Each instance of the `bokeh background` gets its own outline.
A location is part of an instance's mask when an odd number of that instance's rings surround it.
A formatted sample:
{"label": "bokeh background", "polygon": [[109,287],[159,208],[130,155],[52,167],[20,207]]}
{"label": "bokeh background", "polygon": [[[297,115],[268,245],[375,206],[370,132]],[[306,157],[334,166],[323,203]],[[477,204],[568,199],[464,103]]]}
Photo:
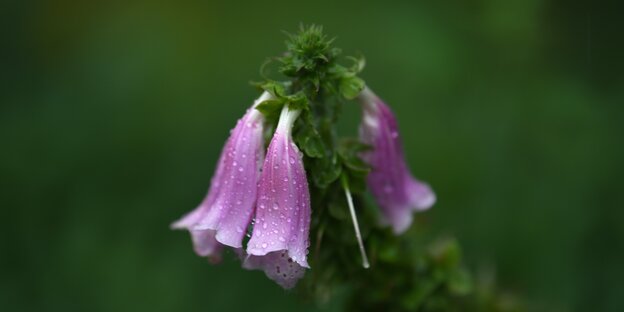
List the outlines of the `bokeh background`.
{"label": "bokeh background", "polygon": [[[231,128],[258,93],[247,82],[260,79],[259,66],[267,58],[284,50],[282,30],[295,31],[300,22],[322,24],[346,54],[364,53],[368,63],[362,77],[396,110],[409,162],[416,175],[432,184],[440,201],[426,216],[431,232],[457,237],[463,246],[466,264],[472,269],[495,268],[499,286],[519,295],[535,311],[624,311],[624,239],[622,189],[624,74],[621,6],[589,1],[486,0],[464,1],[167,1],[7,1],[1,5],[0,113],[0,311],[340,311],[340,299],[322,307],[302,302],[264,277],[263,273],[244,271],[233,258],[215,267],[193,254],[187,233],[169,231],[169,223],[198,204],[206,191],[219,151]],[[346,134],[354,134],[359,116],[356,105],[347,108],[343,128]]]}

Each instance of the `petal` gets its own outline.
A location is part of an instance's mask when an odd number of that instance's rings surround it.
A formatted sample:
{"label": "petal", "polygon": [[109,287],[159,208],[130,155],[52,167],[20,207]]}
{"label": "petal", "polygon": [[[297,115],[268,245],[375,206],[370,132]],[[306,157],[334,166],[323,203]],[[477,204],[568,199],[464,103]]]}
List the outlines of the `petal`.
{"label": "petal", "polygon": [[215,231],[211,230],[205,230],[199,231],[191,230],[190,232],[194,247],[194,251],[200,256],[206,257],[210,257],[213,262],[218,262],[221,260],[221,256],[223,245],[218,242],[215,238]]}
{"label": "petal", "polygon": [[250,255],[263,256],[273,252],[285,250],[291,259],[303,267],[308,267],[307,256],[310,216],[310,199],[306,175],[302,160],[302,154],[292,140],[290,132],[294,122],[299,115],[299,111],[290,111],[284,106],[277,129],[269,146],[266,159],[263,166],[262,174],[259,186],[255,222],[251,238],[247,246],[247,251]]}
{"label": "petal", "polygon": [[415,179],[410,176],[408,179],[407,186],[409,197],[410,206],[416,210],[420,211],[428,209],[433,206],[436,201],[436,196],[428,184],[419,181]]}
{"label": "petal", "polygon": [[283,250],[279,251],[271,252],[263,256],[247,256],[243,263],[244,268],[252,270],[258,269],[263,270],[268,278],[274,281],[284,288],[289,289],[293,288],[296,284],[305,274],[305,268],[292,260],[288,255],[286,251]]}
{"label": "petal", "polygon": [[262,123],[257,110],[251,110],[240,120],[224,150],[224,155],[221,164],[223,170],[219,181],[216,181],[218,192],[213,199],[209,193],[208,198],[213,200],[207,200],[203,215],[199,217],[193,229],[212,229],[217,231],[215,239],[224,244],[236,248],[240,248],[252,215],[256,199],[256,190],[259,174],[259,161],[263,158],[262,145]]}
{"label": "petal", "polygon": [[[235,248],[240,248],[255,207],[256,196],[260,165],[263,159],[263,116],[255,108],[251,108],[237,123],[226,143],[221,153],[207,196],[197,208],[172,225],[173,228],[188,229],[194,232],[201,232],[212,231],[214,239],[220,243]],[[265,92],[255,103],[257,104],[269,98],[270,94]]]}
{"label": "petal", "polygon": [[308,187],[300,152],[294,143],[286,136],[278,132],[274,137],[269,147],[266,160],[264,164],[258,192],[258,201],[256,213],[256,222],[246,251],[251,255],[262,256],[274,251],[287,250],[289,257],[304,267],[309,267],[306,258],[308,242],[310,215],[310,204]]}

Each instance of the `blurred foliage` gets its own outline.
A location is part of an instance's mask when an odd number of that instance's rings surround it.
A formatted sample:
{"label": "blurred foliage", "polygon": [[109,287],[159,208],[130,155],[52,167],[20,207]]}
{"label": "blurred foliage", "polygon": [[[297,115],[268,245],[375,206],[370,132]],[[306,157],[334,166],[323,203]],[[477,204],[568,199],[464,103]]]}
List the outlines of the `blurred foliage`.
{"label": "blurred foliage", "polygon": [[[322,24],[338,38],[347,55],[366,54],[367,68],[362,77],[395,109],[408,158],[415,175],[431,183],[440,200],[413,228],[427,238],[447,234],[462,242],[463,267],[473,272],[474,292],[491,305],[514,306],[514,297],[493,291],[497,283],[513,293],[521,293],[529,311],[622,311],[621,288],[624,245],[624,212],[620,193],[624,151],[621,142],[624,94],[620,2],[487,0],[427,2],[403,1],[282,1],[266,2],[166,1],[5,1],[0,11],[2,40],[0,82],[0,175],[1,179],[0,302],[1,311],[247,311],[336,311],[355,304],[346,297],[322,306],[304,304],[266,279],[261,272],[243,271],[235,259],[214,267],[192,253],[188,236],[168,230],[169,223],[199,203],[205,192],[222,144],[236,121],[258,94],[247,82],[263,79],[257,68],[266,55],[280,54],[283,37],[277,30],[290,30],[301,22]],[[354,135],[360,115],[358,109],[345,104],[340,133]],[[353,244],[346,259],[358,266],[357,248]]]}

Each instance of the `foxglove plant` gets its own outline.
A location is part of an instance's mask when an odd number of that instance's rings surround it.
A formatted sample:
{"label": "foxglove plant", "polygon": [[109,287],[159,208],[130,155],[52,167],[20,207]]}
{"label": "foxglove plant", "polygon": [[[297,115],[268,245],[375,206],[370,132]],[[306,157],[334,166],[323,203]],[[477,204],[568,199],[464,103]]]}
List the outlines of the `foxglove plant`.
{"label": "foxglove plant", "polygon": [[[364,59],[351,57],[352,66],[340,65],[340,50],[331,46],[333,39],[328,39],[319,27],[311,26],[288,38],[286,51],[282,56],[272,59],[266,69],[275,64],[285,80],[266,80],[255,84],[263,93],[234,128],[222,152],[207,196],[200,206],[173,224],[172,228],[189,230],[197,254],[217,260],[224,249],[232,249],[242,262],[243,268],[264,271],[265,275],[287,290],[298,285],[315,299],[327,300],[335,290],[349,284],[352,296],[348,308],[358,311],[427,311],[429,306],[462,302],[470,289],[470,279],[458,260],[459,250],[454,241],[443,241],[425,249],[414,236],[402,235],[412,223],[412,212],[424,210],[434,205],[435,197],[429,186],[415,179],[409,171],[398,136],[397,122],[389,107],[377,97],[358,75],[364,66]],[[363,115],[359,138],[339,138],[337,125],[343,105],[353,105],[356,98],[361,104]],[[365,195],[369,188],[382,212],[369,208]],[[270,142],[264,158],[265,141]],[[359,257],[362,266],[356,265]]]}

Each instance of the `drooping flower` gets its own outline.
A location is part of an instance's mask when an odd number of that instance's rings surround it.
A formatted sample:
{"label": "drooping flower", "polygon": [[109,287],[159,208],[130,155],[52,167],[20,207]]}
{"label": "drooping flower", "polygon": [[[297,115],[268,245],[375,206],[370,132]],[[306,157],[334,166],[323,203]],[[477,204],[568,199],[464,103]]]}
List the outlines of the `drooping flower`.
{"label": "drooping flower", "polygon": [[172,225],[173,229],[187,229],[191,234],[195,251],[199,256],[206,256],[218,262],[224,245],[234,248],[242,248],[242,242],[249,226],[256,202],[257,185],[260,174],[260,167],[264,158],[263,147],[263,126],[264,116],[254,107],[260,103],[272,97],[269,93],[265,92],[256,100],[254,104],[239,121],[231,133],[222,151],[207,195],[201,204],[197,208],[186,215]]}
{"label": "drooping flower", "polygon": [[285,288],[292,288],[305,272],[304,268],[309,268],[307,261],[307,252],[311,210],[309,193],[306,175],[302,160],[302,154],[294,143],[291,134],[292,127],[300,112],[284,106],[281,113],[277,128],[268,149],[259,184],[255,220],[251,238],[247,245],[247,257],[243,267],[250,269],[263,269],[267,276]]}
{"label": "drooping flower", "polygon": [[361,93],[358,98],[363,107],[363,118],[360,128],[361,141],[373,147],[361,156],[373,167],[367,178],[368,185],[381,209],[384,218],[383,222],[391,225],[396,235],[404,232],[412,224],[412,211],[421,211],[429,208],[436,202],[436,196],[428,185],[414,178],[410,173],[404,158],[395,117],[389,107],[367,87]]}

